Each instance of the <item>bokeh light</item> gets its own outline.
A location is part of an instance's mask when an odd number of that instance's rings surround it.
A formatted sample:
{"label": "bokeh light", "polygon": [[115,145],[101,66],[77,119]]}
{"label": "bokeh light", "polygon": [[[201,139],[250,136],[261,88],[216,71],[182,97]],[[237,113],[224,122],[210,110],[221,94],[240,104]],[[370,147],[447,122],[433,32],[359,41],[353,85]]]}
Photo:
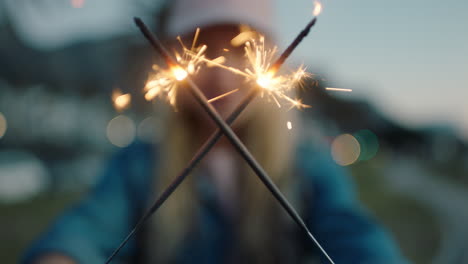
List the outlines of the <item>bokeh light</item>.
{"label": "bokeh light", "polygon": [[349,134],[342,134],[334,139],[331,145],[331,153],[333,158],[336,163],[342,166],[347,166],[352,164],[358,160],[361,150],[360,145],[357,139],[353,136]]}
{"label": "bokeh light", "polygon": [[137,131],[137,133],[138,139],[144,142],[153,143],[157,142],[161,137],[162,136],[161,129],[161,120],[153,116],[151,116],[142,120],[138,126]]}
{"label": "bokeh light", "polygon": [[359,143],[361,148],[361,152],[359,156],[359,160],[363,160],[364,161],[372,159],[377,153],[379,149],[379,142],[377,137],[372,131],[365,129],[354,133],[354,137],[358,140]]}
{"label": "bokeh light", "polygon": [[0,139],[5,135],[7,128],[7,121],[4,115],[0,112]]}
{"label": "bokeh light", "polygon": [[135,138],[136,132],[136,128],[133,120],[128,117],[124,115],[120,115],[110,120],[107,126],[107,137],[110,142],[114,145],[120,147],[125,147],[132,143]]}
{"label": "bokeh light", "polygon": [[0,151],[0,203],[12,203],[24,201],[33,197],[44,191],[48,183],[47,179],[49,177],[47,169],[44,163],[31,153],[22,151],[11,150]]}
{"label": "bokeh light", "polygon": [[77,8],[82,8],[84,6],[85,0],[71,0],[71,3],[72,7]]}

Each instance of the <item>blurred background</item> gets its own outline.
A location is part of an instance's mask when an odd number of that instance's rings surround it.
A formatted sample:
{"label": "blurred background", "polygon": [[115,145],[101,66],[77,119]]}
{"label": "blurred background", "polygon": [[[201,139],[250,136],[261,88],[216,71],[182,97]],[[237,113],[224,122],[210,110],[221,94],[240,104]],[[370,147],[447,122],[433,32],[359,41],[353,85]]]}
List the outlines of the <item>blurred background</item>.
{"label": "blurred background", "polygon": [[[468,229],[464,227],[468,219],[468,103],[468,37],[466,33],[468,2],[460,0],[362,1],[323,0],[324,10],[311,34],[292,56],[292,65],[304,63],[315,76],[302,96],[313,107],[302,112],[305,127],[304,136],[324,138],[330,145],[330,154],[338,164],[348,167],[357,184],[360,198],[379,220],[390,229],[406,256],[415,263],[468,263]],[[101,168],[112,153],[136,140],[153,141],[158,131],[158,117],[152,105],[144,100],[142,90],[149,65],[155,57],[133,24],[132,17],[139,16],[155,25],[160,3],[156,0],[0,0],[0,258],[3,263],[15,263],[25,248],[61,210],[77,199],[94,184]],[[280,49],[285,47],[311,18],[312,1],[277,1],[277,39]],[[353,89],[352,94],[327,91],[325,87]],[[131,99],[121,95],[131,93]]]}

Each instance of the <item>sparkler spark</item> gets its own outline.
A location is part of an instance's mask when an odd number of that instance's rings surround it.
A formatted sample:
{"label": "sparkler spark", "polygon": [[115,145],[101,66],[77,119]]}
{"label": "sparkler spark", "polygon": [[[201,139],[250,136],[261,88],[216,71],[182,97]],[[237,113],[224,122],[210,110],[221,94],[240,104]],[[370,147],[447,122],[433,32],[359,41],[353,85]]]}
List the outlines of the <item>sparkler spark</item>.
{"label": "sparkler spark", "polygon": [[271,69],[273,59],[277,51],[276,46],[270,49],[265,47],[265,40],[262,35],[258,40],[253,39],[246,42],[245,51],[249,66],[245,71],[248,75],[248,79],[256,82],[259,86],[263,88],[261,96],[265,95],[280,107],[279,99],[284,100],[291,104],[291,107],[304,108],[309,106],[301,103],[300,100],[294,99],[287,95],[289,91],[302,84],[303,79],[309,75],[303,66],[299,67],[296,71],[289,74],[281,75],[277,74],[276,70]]}
{"label": "sparkler spark", "polygon": [[[177,38],[182,46],[182,54],[175,53],[176,60],[180,66],[170,66],[169,69],[163,69],[154,64],[153,68],[155,73],[147,82],[145,88],[145,99],[150,101],[159,96],[167,99],[170,104],[174,106],[176,101],[176,91],[178,86],[178,82],[183,80],[189,75],[195,75],[200,69],[202,64],[205,63],[207,67],[219,67],[228,70],[235,74],[243,76],[248,82],[253,83],[262,88],[260,96],[276,103],[279,108],[283,105],[279,101],[285,101],[290,104],[290,108],[306,108],[311,107],[304,104],[298,99],[294,99],[287,94],[298,85],[302,85],[302,80],[309,75],[302,66],[295,71],[289,74],[279,75],[276,68],[272,66],[273,59],[277,52],[277,47],[267,48],[265,44],[265,38],[257,33],[248,28],[243,28],[238,36],[234,37],[231,43],[234,46],[245,44],[245,55],[247,59],[247,66],[243,71],[237,68],[231,67],[224,65],[226,59],[222,56],[211,60],[205,57],[205,52],[207,48],[206,44],[196,48],[196,42],[199,35],[199,28],[195,33],[190,50],[185,46],[180,37]],[[235,90],[210,99],[210,102],[223,98],[237,91]]]}
{"label": "sparkler spark", "polygon": [[180,37],[177,38],[182,46],[182,53],[175,52],[176,61],[180,65],[169,65],[168,69],[161,68],[157,65],[153,65],[154,74],[150,77],[145,86],[145,100],[150,101],[159,96],[166,99],[173,106],[175,106],[176,100],[176,91],[178,87],[178,83],[183,80],[189,75],[195,75],[200,69],[202,64],[206,62],[205,54],[207,47],[206,45],[198,46],[197,48],[196,44],[200,31],[197,27],[190,50],[184,45]]}
{"label": "sparkler spark", "polygon": [[127,93],[128,94],[122,94],[122,93],[119,89],[115,89],[112,93],[112,96],[111,96],[114,106],[117,111],[121,111],[124,110],[130,106],[131,100],[131,94]]}
{"label": "sparkler spark", "polygon": [[324,89],[332,91],[349,92],[352,92],[352,89],[342,88],[337,88],[327,87]]}
{"label": "sparkler spark", "polygon": [[318,16],[322,11],[322,4],[318,1],[314,1],[314,7],[313,14],[314,16]]}
{"label": "sparkler spark", "polygon": [[234,90],[227,92],[221,95],[215,97],[208,100],[209,103],[211,103],[223,98],[236,92],[240,90],[238,89],[234,89]]}
{"label": "sparkler spark", "polygon": [[[304,78],[310,76],[302,65],[295,71],[289,74],[281,75],[277,74],[276,69],[272,69],[272,63],[277,51],[277,47],[267,48],[265,44],[265,38],[256,34],[251,34],[248,36],[256,36],[248,40],[244,40],[246,32],[242,32],[234,38],[235,42],[245,42],[245,55],[247,59],[247,66],[243,71],[234,67],[230,67],[218,62],[218,59],[210,60],[203,58],[210,65],[222,68],[244,77],[249,82],[257,85],[262,88],[260,95],[276,103],[280,107],[282,106],[280,101],[287,101],[292,107],[301,108],[306,108],[311,106],[302,104],[300,100],[291,98],[288,94],[291,90],[298,86],[303,84],[302,82]],[[238,41],[240,37],[243,41]]]}

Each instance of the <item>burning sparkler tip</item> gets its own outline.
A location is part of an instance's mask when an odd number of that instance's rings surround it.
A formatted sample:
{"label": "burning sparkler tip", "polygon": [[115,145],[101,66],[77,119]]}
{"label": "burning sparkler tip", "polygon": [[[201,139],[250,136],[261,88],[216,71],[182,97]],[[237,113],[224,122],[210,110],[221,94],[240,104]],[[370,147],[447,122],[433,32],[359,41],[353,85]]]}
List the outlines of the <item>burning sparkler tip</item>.
{"label": "burning sparkler tip", "polygon": [[313,14],[315,17],[319,15],[321,13],[323,8],[322,9],[322,4],[318,1],[314,1],[314,7]]}

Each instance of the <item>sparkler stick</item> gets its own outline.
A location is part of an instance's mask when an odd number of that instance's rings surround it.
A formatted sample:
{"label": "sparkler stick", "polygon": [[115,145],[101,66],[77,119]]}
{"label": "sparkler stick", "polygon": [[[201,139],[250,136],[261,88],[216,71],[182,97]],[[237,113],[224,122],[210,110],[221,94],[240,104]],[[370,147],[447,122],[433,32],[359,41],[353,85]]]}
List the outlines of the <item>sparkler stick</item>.
{"label": "sparkler stick", "polygon": [[[188,85],[190,91],[200,105],[215,122],[218,126],[218,127],[253,170],[267,188],[296,223],[306,232],[309,237],[316,245],[331,263],[335,264],[330,257],[311,233],[297,212],[287,200],[265,171],[237,136],[221,117],[211,104],[207,103],[207,99],[190,77],[191,76],[186,76],[185,81]],[[144,35],[155,49],[166,61],[169,66],[180,66],[169,54],[158,39],[152,34],[143,22],[139,18],[135,18],[135,22]],[[285,57],[281,60],[279,59],[277,65],[280,66],[304,37],[307,35],[311,27],[315,24],[316,18],[308,24],[305,31],[301,32],[294,42],[298,42],[292,48],[288,48],[286,55],[280,57]]]}
{"label": "sparkler stick", "polygon": [[317,17],[314,17],[300,33],[288,47],[281,55],[272,66],[271,69],[272,71],[276,72],[290,55],[294,50],[302,41],[309,33],[311,29],[315,24],[317,20]]}
{"label": "sparkler stick", "polygon": [[[119,246],[106,261],[106,264],[110,263],[115,256],[134,234],[142,228],[144,223],[153,215],[168,198],[183,181],[219,140],[223,134],[221,130],[217,129],[205,142],[198,150],[188,164],[163,192],[149,209],[140,219],[135,226]],[[255,86],[249,93],[229,116],[226,120],[227,124],[231,125],[240,114],[257,95],[259,91]]]}

